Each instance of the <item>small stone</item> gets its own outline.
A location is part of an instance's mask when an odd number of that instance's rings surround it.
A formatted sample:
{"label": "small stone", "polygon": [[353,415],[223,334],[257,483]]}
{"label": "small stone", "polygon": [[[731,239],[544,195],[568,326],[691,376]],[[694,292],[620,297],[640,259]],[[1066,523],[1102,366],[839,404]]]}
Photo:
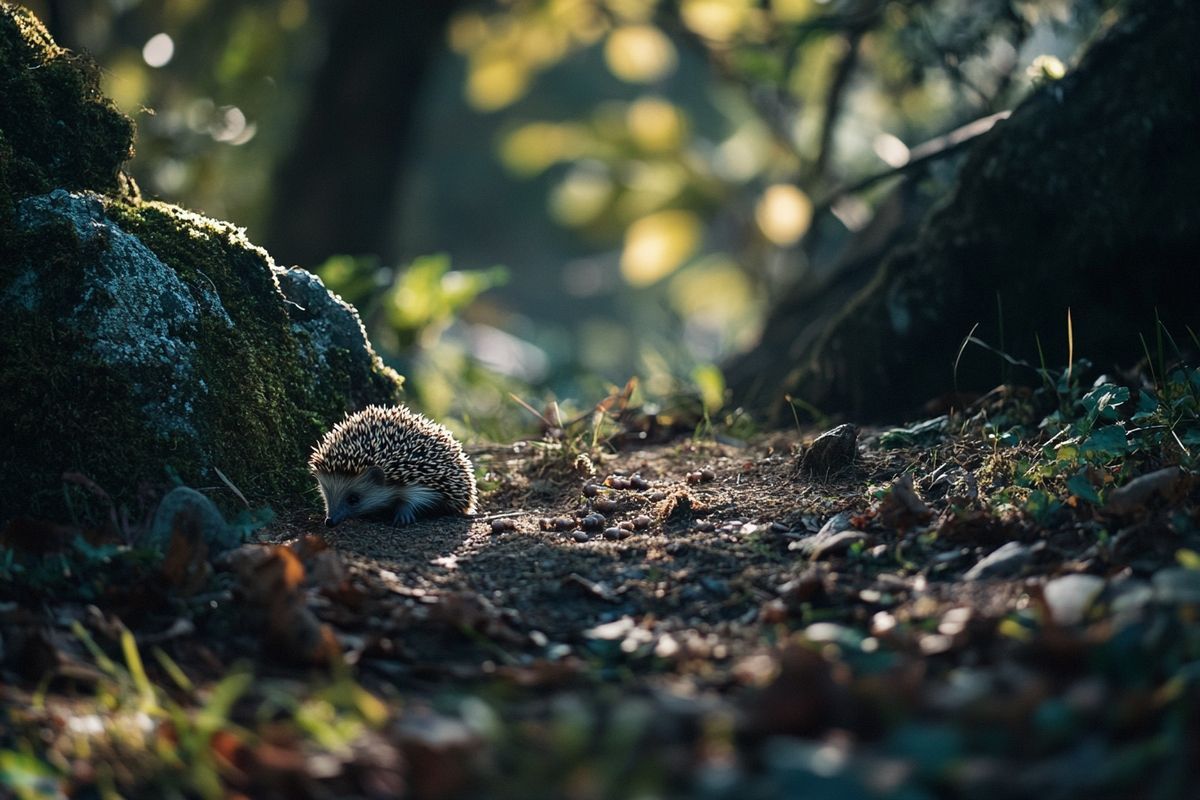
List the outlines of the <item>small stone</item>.
{"label": "small stone", "polygon": [[632,520],[632,528],[639,530],[643,530],[648,529],[651,523],[651,517],[644,515],[639,515]]}
{"label": "small stone", "polygon": [[629,479],[623,476],[613,474],[608,476],[605,481],[605,485],[615,489],[628,489],[630,485]]}
{"label": "small stone", "polygon": [[593,530],[601,528],[606,521],[606,517],[600,513],[594,512],[586,515],[581,521],[581,527],[586,530]]}
{"label": "small stone", "polygon": [[715,530],[715,524],[710,521],[700,521],[695,524],[694,529],[701,532],[710,532]]}
{"label": "small stone", "polygon": [[964,574],[964,579],[970,581],[978,580],[984,578],[1008,576],[1017,574],[1032,557],[1032,549],[1020,542],[1012,541],[1007,543],[983,558]]}
{"label": "small stone", "polygon": [[845,530],[829,536],[812,548],[810,556],[810,560],[821,560],[833,555],[845,553],[856,543],[868,541],[867,534],[854,530]]}
{"label": "small stone", "polygon": [[620,538],[621,533],[621,529],[617,527],[612,527],[605,529],[603,534],[606,539],[611,540],[616,540]]}
{"label": "small stone", "polygon": [[1156,572],[1152,577],[1152,582],[1155,600],[1164,604],[1200,605],[1200,572],[1182,567],[1167,567]]}
{"label": "small stone", "polygon": [[697,471],[691,471],[693,472],[688,472],[685,476],[686,483],[690,485],[696,484],[701,481],[701,473]]}
{"label": "small stone", "polygon": [[634,523],[630,521],[621,521],[617,526],[617,528],[626,530],[631,531],[635,529]]}
{"label": "small stone", "polygon": [[166,551],[177,529],[198,531],[209,550],[214,555],[236,547],[242,543],[244,536],[240,531],[226,523],[220,511],[208,497],[189,487],[180,486],[173,489],[163,497],[154,515],[149,531],[142,540],[143,544],[162,552]]}
{"label": "small stone", "polygon": [[707,482],[715,480],[717,474],[711,469],[707,469],[707,468],[700,471],[700,481]]}
{"label": "small stone", "polygon": [[516,522],[510,518],[495,519],[491,523],[491,533],[496,534],[507,532],[511,532],[516,530]]}
{"label": "small stone", "polygon": [[640,491],[648,489],[650,485],[640,474],[636,473],[629,478],[629,484],[631,488]]}
{"label": "small stone", "polygon": [[857,445],[858,427],[851,424],[843,424],[823,433],[814,440],[802,454],[799,463],[801,469],[815,476],[824,476],[838,472],[847,467],[854,461],[857,453]]}
{"label": "small stone", "polygon": [[660,502],[666,498],[666,492],[659,490],[651,493],[647,495],[647,499],[651,502],[655,503]]}
{"label": "small stone", "polygon": [[1069,626],[1078,624],[1082,621],[1095,599],[1103,589],[1105,584],[1105,580],[1097,576],[1082,574],[1072,574],[1053,579],[1046,584],[1043,590],[1047,606],[1055,623],[1061,626]]}
{"label": "small stone", "polygon": [[560,531],[567,531],[574,527],[575,523],[573,519],[563,516],[565,517],[559,517],[554,519],[553,524],[555,528]]}
{"label": "small stone", "polygon": [[590,535],[586,531],[580,530],[576,530],[571,533],[571,537],[577,542],[586,542],[590,540]]}
{"label": "small stone", "polygon": [[582,492],[585,497],[592,498],[596,496],[600,491],[600,486],[593,482],[588,482],[583,485]]}
{"label": "small stone", "polygon": [[627,538],[632,535],[632,531],[625,528],[619,528],[619,538],[623,540]]}
{"label": "small stone", "polygon": [[618,506],[618,502],[610,498],[603,498],[593,502],[593,508],[597,511],[601,512],[605,514],[610,514],[617,510]]}

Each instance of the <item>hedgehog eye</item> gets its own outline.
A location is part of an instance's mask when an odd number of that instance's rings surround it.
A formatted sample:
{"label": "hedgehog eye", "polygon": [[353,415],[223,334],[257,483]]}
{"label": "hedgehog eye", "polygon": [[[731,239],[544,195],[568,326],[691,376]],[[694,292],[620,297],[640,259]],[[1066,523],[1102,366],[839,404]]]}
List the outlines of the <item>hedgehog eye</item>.
{"label": "hedgehog eye", "polygon": [[357,505],[361,499],[359,493],[351,493],[346,497],[346,502],[350,505]]}

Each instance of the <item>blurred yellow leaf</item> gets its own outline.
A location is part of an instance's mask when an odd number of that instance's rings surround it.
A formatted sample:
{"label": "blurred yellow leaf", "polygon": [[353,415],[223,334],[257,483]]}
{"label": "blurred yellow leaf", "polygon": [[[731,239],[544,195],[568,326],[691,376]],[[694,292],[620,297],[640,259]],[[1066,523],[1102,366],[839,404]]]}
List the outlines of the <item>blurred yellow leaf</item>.
{"label": "blurred yellow leaf", "polygon": [[653,15],[658,0],[606,0],[604,4],[610,13],[625,22],[643,22],[649,20]]}
{"label": "blurred yellow leaf", "polygon": [[643,97],[630,104],[626,117],[630,138],[642,150],[655,153],[664,152],[678,148],[683,139],[685,128],[685,119],[683,113],[673,104],[658,97]]}
{"label": "blurred yellow leaf", "polygon": [[632,162],[626,165],[625,180],[627,190],[617,202],[615,211],[619,219],[637,219],[670,205],[687,187],[689,175],[683,166],[676,162],[656,160]]}
{"label": "blurred yellow leaf", "polygon": [[146,67],[140,60],[131,60],[123,57],[101,71],[102,88],[105,94],[112,98],[119,108],[126,113],[135,114],[146,100],[150,86],[149,76]]}
{"label": "blurred yellow leaf", "polygon": [[576,166],[551,193],[550,202],[551,213],[557,221],[566,226],[576,227],[590,223],[606,208],[612,197],[614,189],[612,181],[607,174],[599,169],[587,166]]}
{"label": "blurred yellow leaf", "polygon": [[538,122],[525,125],[506,135],[500,145],[500,158],[507,168],[521,175],[528,176],[536,175],[557,162],[578,155],[586,137],[583,131],[575,125]]}
{"label": "blurred yellow leaf", "polygon": [[751,4],[749,0],[684,0],[679,11],[685,25],[699,35],[716,42],[727,42],[734,38],[743,28],[750,18]]}
{"label": "blurred yellow leaf", "polygon": [[620,27],[610,33],[604,47],[604,56],[609,69],[615,76],[626,82],[647,83],[661,79],[673,71],[677,63],[676,51],[673,44],[656,26],[639,24]]}
{"label": "blurred yellow leaf", "polygon": [[514,58],[502,56],[495,56],[484,59],[472,60],[467,78],[466,93],[468,102],[477,109],[483,111],[494,111],[510,104],[521,97],[527,89],[530,78],[527,66]]}
{"label": "blurred yellow leaf", "polygon": [[489,29],[487,21],[482,14],[474,11],[468,11],[455,16],[448,25],[447,40],[451,50],[461,55],[466,55],[484,43],[488,37]]}
{"label": "blurred yellow leaf", "polygon": [[1184,567],[1191,570],[1200,570],[1200,555],[1194,551],[1186,548],[1181,548],[1176,551],[1176,559],[1179,564]]}
{"label": "blurred yellow leaf", "polygon": [[622,275],[629,284],[637,287],[650,285],[670,274],[689,258],[699,246],[702,235],[702,226],[698,217],[692,212],[680,210],[668,210],[650,214],[632,223],[626,231],[624,248],[620,262]]}
{"label": "blurred yellow leaf", "polygon": [[772,16],[777,20],[784,23],[794,23],[803,21],[813,16],[815,9],[815,3],[811,0],[771,0],[770,7]]}
{"label": "blurred yellow leaf", "polygon": [[692,373],[692,378],[700,393],[702,401],[707,412],[711,414],[719,410],[724,405],[725,387],[725,382],[722,372],[716,365],[710,364],[696,366]]}
{"label": "blurred yellow leaf", "polygon": [[811,222],[813,210],[811,201],[801,190],[791,184],[776,184],[767,188],[756,207],[755,218],[760,229],[768,240],[779,246],[789,246],[796,243],[808,229]]}

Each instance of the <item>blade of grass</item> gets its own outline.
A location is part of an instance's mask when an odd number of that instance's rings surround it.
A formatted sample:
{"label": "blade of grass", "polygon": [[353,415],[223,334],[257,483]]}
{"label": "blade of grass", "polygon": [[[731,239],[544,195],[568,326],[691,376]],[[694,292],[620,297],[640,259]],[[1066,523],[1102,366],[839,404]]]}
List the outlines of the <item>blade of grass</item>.
{"label": "blade of grass", "polygon": [[182,690],[189,693],[194,692],[194,686],[182,669],[159,647],[153,647],[152,652],[159,664],[176,685]]}
{"label": "blade of grass", "polygon": [[249,510],[250,504],[244,495],[221,470],[214,465],[213,468],[218,476],[226,485],[245,505]]}
{"label": "blade of grass", "polygon": [[971,340],[980,323],[977,322],[962,341],[958,350],[954,363],[952,373],[954,393],[956,399],[959,393],[957,377],[959,365],[964,351],[967,345]]}
{"label": "blade of grass", "polygon": [[150,712],[159,710],[155,690],[145,671],[137,645],[136,640],[131,631],[125,628],[121,632],[121,646],[129,672],[142,700],[142,711]]}

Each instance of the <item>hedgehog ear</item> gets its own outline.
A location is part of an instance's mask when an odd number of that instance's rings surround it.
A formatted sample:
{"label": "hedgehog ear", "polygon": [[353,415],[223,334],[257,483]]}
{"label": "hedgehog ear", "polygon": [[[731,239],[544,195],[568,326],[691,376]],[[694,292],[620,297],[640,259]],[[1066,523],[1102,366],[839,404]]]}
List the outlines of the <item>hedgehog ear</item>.
{"label": "hedgehog ear", "polygon": [[372,466],[366,470],[363,477],[374,483],[382,485],[385,481],[385,473],[379,466]]}

